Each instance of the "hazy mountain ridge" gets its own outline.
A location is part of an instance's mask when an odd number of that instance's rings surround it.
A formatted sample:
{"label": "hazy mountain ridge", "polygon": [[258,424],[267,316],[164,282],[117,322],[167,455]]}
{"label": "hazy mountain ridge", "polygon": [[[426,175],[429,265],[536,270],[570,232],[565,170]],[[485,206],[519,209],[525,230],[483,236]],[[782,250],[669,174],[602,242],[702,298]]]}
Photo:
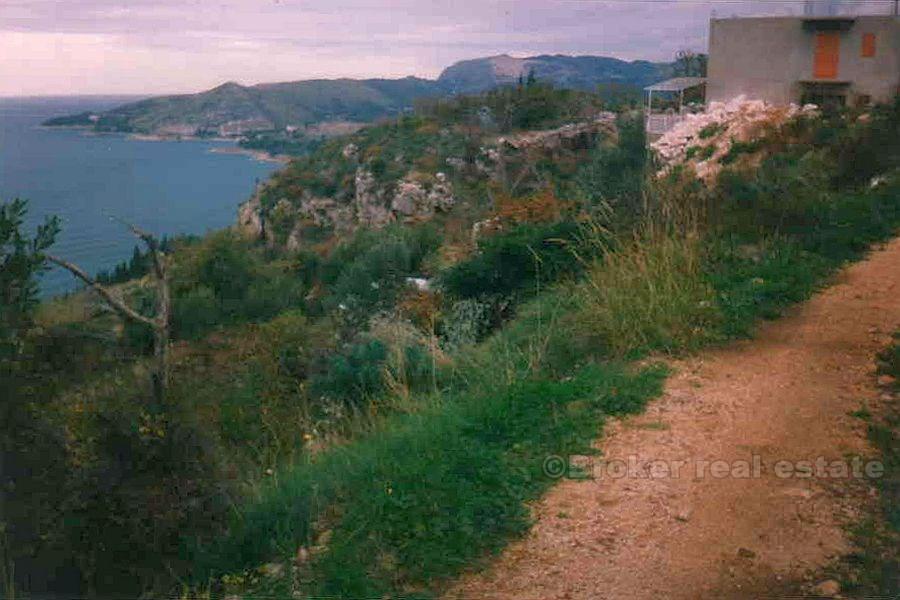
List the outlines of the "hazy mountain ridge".
{"label": "hazy mountain ridge", "polygon": [[100,113],[84,113],[50,119],[44,123],[49,126],[85,126],[101,131],[170,135],[240,135],[249,131],[269,130],[328,121],[368,121],[398,113],[411,104],[413,98],[437,94],[433,81],[413,78],[395,80],[378,79],[364,80],[341,79],[333,80],[312,80],[243,86],[232,81],[202,93],[155,97],[128,104]]}
{"label": "hazy mountain ridge", "polygon": [[609,57],[550,55],[520,58],[501,55],[458,62],[444,70],[436,80],[409,77],[400,79],[320,79],[243,86],[232,81],[200,93],[153,97],[98,113],[89,112],[50,119],[44,123],[49,126],[81,126],[96,130],[174,136],[219,136],[236,137],[252,131],[279,130],[330,121],[368,122],[401,113],[411,107],[417,98],[479,92],[514,83],[532,72],[540,80],[571,89],[594,89],[599,84],[615,83],[627,86],[641,87],[671,76],[673,64],[642,61],[629,62]]}
{"label": "hazy mountain ridge", "polygon": [[611,57],[593,56],[543,55],[522,58],[501,55],[458,62],[444,70],[438,79],[438,83],[450,93],[469,93],[482,91],[498,86],[516,83],[520,77],[527,77],[531,71],[539,80],[549,81],[560,87],[589,90],[602,83],[620,83],[642,87],[672,76],[675,66],[671,63],[655,63],[647,61],[625,61]]}

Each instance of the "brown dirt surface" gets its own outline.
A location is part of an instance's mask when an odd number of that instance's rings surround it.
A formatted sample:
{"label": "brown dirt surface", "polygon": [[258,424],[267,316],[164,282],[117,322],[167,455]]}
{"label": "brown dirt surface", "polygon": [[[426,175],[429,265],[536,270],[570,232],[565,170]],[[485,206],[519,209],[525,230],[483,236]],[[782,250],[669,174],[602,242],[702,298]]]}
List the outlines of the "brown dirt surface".
{"label": "brown dirt surface", "polygon": [[[900,240],[893,241],[836,275],[832,285],[779,320],[762,325],[754,338],[672,363],[675,370],[663,394],[641,415],[609,423],[592,466],[594,480],[563,480],[532,507],[535,524],[527,536],[513,543],[483,572],[466,574],[447,591],[447,598],[590,599],[775,598],[811,591],[822,569],[851,548],[845,527],[859,518],[860,507],[873,492],[864,479],[836,477],[780,477],[775,474],[775,462],[808,460],[845,461],[853,469],[853,456],[872,456],[863,421],[849,414],[864,405],[879,402],[873,356],[890,342],[890,333],[900,325]],[[639,468],[657,460],[653,477],[643,477],[632,467],[632,476],[614,477],[617,458]],[[734,475],[745,475],[749,465],[750,476],[715,477],[712,469],[735,468]],[[702,468],[702,461],[718,461],[728,465]]]}

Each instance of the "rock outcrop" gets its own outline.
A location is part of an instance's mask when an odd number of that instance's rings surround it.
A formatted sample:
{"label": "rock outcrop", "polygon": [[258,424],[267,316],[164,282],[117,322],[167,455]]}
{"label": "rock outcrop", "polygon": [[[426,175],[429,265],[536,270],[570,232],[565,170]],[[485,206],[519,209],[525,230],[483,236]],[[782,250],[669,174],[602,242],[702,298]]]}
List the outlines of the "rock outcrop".
{"label": "rock outcrop", "polygon": [[574,151],[587,149],[593,147],[599,137],[604,137],[613,141],[617,139],[616,116],[614,112],[602,112],[591,121],[567,124],[555,129],[529,132],[513,136],[500,137],[497,141],[499,147],[520,150],[539,148],[543,150],[556,150],[560,149]]}
{"label": "rock outcrop", "polygon": [[239,206],[238,215],[238,228],[252,238],[259,239],[263,238],[265,234],[260,197],[258,190],[250,199]]}
{"label": "rock outcrop", "polygon": [[435,214],[449,211],[455,203],[452,184],[444,173],[437,173],[430,182],[423,182],[411,174],[393,185],[379,183],[373,173],[361,167],[356,170],[354,181],[355,194],[350,203],[327,197],[317,197],[305,192],[299,200],[279,199],[270,211],[278,223],[290,221],[292,225],[288,234],[282,233],[280,240],[272,224],[268,224],[261,200],[265,187],[261,189],[239,208],[238,227],[252,238],[265,239],[270,246],[284,245],[288,249],[298,249],[302,243],[304,229],[310,227],[331,230],[342,235],[360,226],[378,228],[396,221],[410,223],[430,220]]}
{"label": "rock outcrop", "polygon": [[435,180],[428,189],[422,183],[408,179],[402,180],[398,185],[391,204],[391,213],[395,220],[412,221],[432,218],[436,212],[445,212],[451,209],[455,202],[451,185],[444,173],[436,173]]}
{"label": "rock outcrop", "polygon": [[414,223],[426,221],[453,209],[457,201],[451,177],[478,177],[524,187],[523,178],[542,153],[549,156],[587,151],[601,140],[614,142],[618,136],[614,113],[602,113],[593,119],[552,129],[504,136],[490,140],[470,162],[458,156],[446,157],[441,171],[434,173],[413,168],[400,179],[386,180],[382,174],[373,172],[372,161],[366,158],[366,152],[355,143],[348,143],[339,150],[338,161],[343,160],[345,183],[333,197],[316,197],[309,190],[300,188],[289,197],[270,198],[276,188],[261,187],[257,194],[240,208],[239,224],[248,234],[267,241],[270,245],[299,248],[310,231],[320,238],[323,230],[345,234],[359,227],[379,228],[395,222]]}

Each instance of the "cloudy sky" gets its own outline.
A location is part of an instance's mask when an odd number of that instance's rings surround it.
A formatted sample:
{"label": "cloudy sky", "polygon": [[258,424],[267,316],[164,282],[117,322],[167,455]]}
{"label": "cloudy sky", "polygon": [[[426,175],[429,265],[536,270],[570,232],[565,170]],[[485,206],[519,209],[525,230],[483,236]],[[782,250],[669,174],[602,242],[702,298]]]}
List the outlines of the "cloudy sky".
{"label": "cloudy sky", "polygon": [[456,60],[505,53],[521,56],[542,53],[593,54],[632,59],[669,60],[679,48],[705,49],[707,22],[714,10],[717,16],[803,13],[799,0],[515,0],[0,0],[0,96],[105,93],[159,93],[199,91],[229,80],[247,84],[319,77],[416,76],[433,77]]}

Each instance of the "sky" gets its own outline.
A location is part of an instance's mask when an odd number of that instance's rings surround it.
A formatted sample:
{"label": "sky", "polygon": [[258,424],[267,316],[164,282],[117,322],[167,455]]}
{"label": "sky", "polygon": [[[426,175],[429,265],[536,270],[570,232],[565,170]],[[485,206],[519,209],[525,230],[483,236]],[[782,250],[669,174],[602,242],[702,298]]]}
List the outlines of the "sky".
{"label": "sky", "polygon": [[[315,78],[437,76],[443,68],[458,60],[507,53],[518,57],[546,53],[606,55],[624,59],[670,60],[679,49],[705,50],[709,16],[803,14],[801,0],[245,0],[0,0],[0,96],[95,94],[152,94],[197,92],[230,80],[245,84]],[[890,4],[877,0],[867,5],[868,12],[885,12]]]}

